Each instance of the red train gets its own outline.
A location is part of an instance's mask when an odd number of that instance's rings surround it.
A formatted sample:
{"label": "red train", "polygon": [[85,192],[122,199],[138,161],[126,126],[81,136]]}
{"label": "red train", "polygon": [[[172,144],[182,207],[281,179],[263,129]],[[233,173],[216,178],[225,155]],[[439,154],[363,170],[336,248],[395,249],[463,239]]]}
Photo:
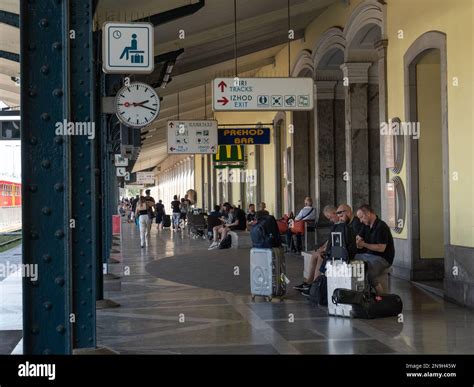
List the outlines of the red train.
{"label": "red train", "polygon": [[0,180],[0,207],[10,207],[21,206],[22,202],[21,191],[21,183],[18,183],[10,181]]}

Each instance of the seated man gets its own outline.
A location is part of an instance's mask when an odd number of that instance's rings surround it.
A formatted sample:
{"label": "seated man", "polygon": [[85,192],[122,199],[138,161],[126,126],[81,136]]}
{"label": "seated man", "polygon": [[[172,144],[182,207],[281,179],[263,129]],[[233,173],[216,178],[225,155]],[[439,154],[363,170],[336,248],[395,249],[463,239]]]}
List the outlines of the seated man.
{"label": "seated man", "polygon": [[248,212],[246,216],[247,228],[250,232],[252,226],[256,223],[257,215],[255,210],[255,206],[254,204],[250,204],[248,208]]}
{"label": "seated man", "polygon": [[258,217],[268,216],[269,214],[269,213],[266,209],[266,203],[261,201],[259,210],[257,211]]}
{"label": "seated man", "polygon": [[211,216],[220,217],[222,216],[221,211],[221,206],[219,205],[215,205],[214,208],[215,209],[208,214]]}
{"label": "seated man", "polygon": [[[221,216],[220,221],[223,223],[214,227],[213,228],[213,239],[211,244],[208,249],[211,250],[218,248],[219,244],[222,239],[220,237],[226,227],[234,222],[234,210],[230,203],[224,203],[222,206],[223,216]],[[227,236],[228,229],[226,233]]]}
{"label": "seated man", "polygon": [[[294,287],[294,289],[302,292],[305,291],[309,291],[310,286],[320,274],[320,270],[325,258],[325,253],[329,243],[328,239],[323,245],[313,252],[312,256],[310,260],[309,269],[309,274],[308,278],[305,278],[302,284]],[[323,208],[323,214],[331,223],[335,224],[339,222],[339,218],[336,212],[336,207],[329,205]]]}
{"label": "seated man", "polygon": [[356,255],[356,259],[362,260],[368,263],[368,278],[369,282],[375,289],[378,294],[382,294],[384,290],[377,279],[383,272],[393,264],[395,253],[394,243],[390,228],[385,222],[379,219],[372,208],[368,205],[363,205],[357,210],[357,215],[364,226],[362,230],[356,239],[357,249],[364,249],[364,252]]}
{"label": "seated man", "polygon": [[353,213],[352,209],[349,205],[345,204],[341,204],[338,208],[336,212],[338,216],[340,222],[344,222],[348,224],[348,225],[356,236],[362,232],[364,225],[360,221],[358,217]]}
{"label": "seated man", "polygon": [[[304,208],[302,208],[294,220],[295,221],[301,220],[308,221],[314,221],[316,218],[316,209],[312,206],[313,202],[311,197],[305,197],[305,203]],[[292,251],[296,252],[300,252],[302,249],[301,244],[302,246],[301,235],[297,233],[297,244],[296,248],[292,248]],[[293,234],[290,226],[287,232],[287,244],[290,248],[292,245],[292,240]]]}

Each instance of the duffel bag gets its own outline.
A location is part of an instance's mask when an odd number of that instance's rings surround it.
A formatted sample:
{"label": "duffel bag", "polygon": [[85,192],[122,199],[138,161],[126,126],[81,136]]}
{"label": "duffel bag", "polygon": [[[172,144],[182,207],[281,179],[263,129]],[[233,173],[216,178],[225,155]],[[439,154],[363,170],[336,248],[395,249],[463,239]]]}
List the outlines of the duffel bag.
{"label": "duffel bag", "polygon": [[403,306],[402,299],[397,295],[389,294],[372,296],[361,305],[353,305],[351,317],[356,318],[369,319],[398,316],[402,312]]}
{"label": "duffel bag", "polygon": [[347,289],[343,289],[339,288],[334,290],[332,297],[332,302],[337,305],[337,304],[360,305],[364,304],[366,298],[363,292]]}

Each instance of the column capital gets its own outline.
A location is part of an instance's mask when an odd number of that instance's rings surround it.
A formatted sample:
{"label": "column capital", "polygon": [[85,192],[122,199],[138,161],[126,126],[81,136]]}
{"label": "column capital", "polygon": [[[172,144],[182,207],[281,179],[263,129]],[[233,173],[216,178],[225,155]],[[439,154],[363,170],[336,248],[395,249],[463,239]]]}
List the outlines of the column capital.
{"label": "column capital", "polygon": [[377,41],[374,45],[375,50],[376,49],[379,59],[383,59],[385,58],[387,53],[388,41],[387,39]]}
{"label": "column capital", "polygon": [[328,81],[317,80],[315,83],[315,96],[318,100],[331,99],[329,100],[338,99],[344,99],[344,90],[341,85],[342,85],[342,81]]}
{"label": "column capital", "polygon": [[374,64],[370,63],[348,62],[341,65],[340,67],[343,72],[344,78],[348,78],[350,84],[359,83],[368,83],[369,79],[369,75],[368,72],[369,68]]}

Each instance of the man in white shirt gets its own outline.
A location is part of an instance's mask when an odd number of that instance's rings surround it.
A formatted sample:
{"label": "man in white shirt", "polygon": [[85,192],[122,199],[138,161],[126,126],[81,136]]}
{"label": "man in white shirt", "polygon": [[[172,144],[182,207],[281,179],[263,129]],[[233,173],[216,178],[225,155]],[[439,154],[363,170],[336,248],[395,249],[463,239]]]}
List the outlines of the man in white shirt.
{"label": "man in white shirt", "polygon": [[305,207],[301,209],[297,216],[296,216],[295,220],[300,220],[311,221],[316,219],[316,211],[313,207],[312,204],[313,206],[312,198],[310,197],[306,197],[305,200]]}
{"label": "man in white shirt", "polygon": [[293,234],[291,225],[293,221],[312,221],[316,220],[316,210],[312,207],[313,202],[311,197],[305,197],[305,206],[300,211],[294,220],[290,219],[290,226],[288,230],[287,237],[287,243],[289,247],[295,252],[300,252],[302,249],[301,244],[302,246],[302,234],[296,234],[297,240],[297,245],[295,249],[292,242]]}

